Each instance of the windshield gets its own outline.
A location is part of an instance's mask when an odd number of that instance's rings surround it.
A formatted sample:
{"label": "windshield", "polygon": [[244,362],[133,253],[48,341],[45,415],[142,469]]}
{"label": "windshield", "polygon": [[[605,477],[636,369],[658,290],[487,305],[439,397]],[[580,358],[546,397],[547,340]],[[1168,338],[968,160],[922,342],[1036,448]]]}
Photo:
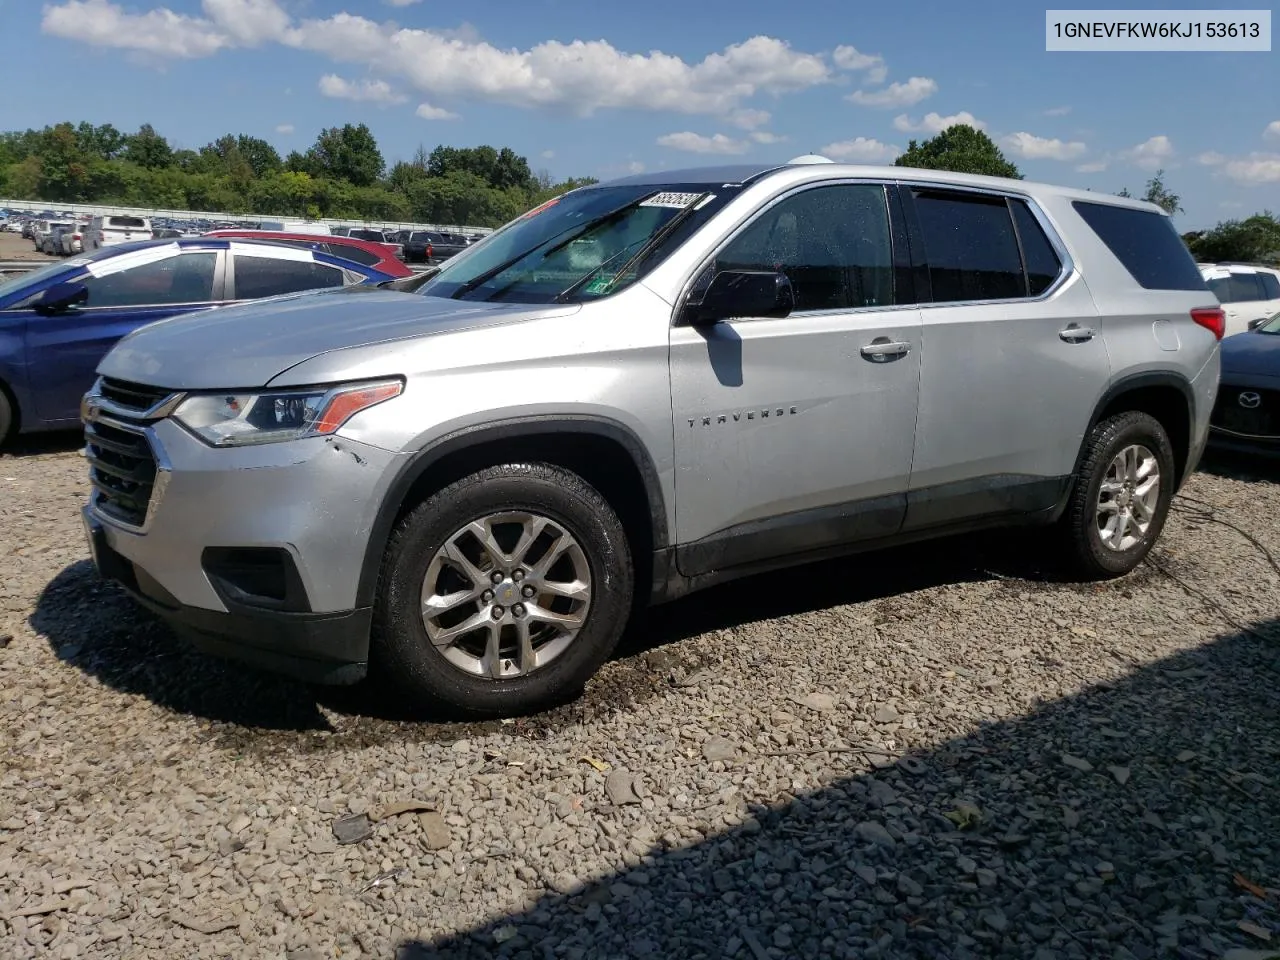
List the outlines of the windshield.
{"label": "windshield", "polygon": [[511,222],[450,260],[419,292],[424,295],[488,301],[535,303],[589,301],[620,291],[647,273],[736,194],[737,186],[718,184],[636,184],[579,189],[544,203]]}
{"label": "windshield", "polygon": [[1256,328],[1257,332],[1269,334],[1280,334],[1280,313],[1277,313]]}

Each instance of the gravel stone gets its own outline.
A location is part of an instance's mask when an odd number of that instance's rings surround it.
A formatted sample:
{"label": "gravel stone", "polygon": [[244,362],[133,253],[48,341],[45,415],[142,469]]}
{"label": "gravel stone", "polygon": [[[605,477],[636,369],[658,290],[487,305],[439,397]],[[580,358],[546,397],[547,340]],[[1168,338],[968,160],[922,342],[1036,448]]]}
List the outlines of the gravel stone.
{"label": "gravel stone", "polygon": [[[1030,555],[1045,531],[963,538],[759,576],[650,611],[578,701],[508,723],[449,723],[384,688],[316,689],[201,655],[90,570],[77,511],[88,491],[76,437],[26,440],[0,462],[0,636],[13,636],[0,655],[0,952],[7,958],[395,958],[689,957],[1061,960],[1209,960],[1280,943],[1280,660],[1280,577],[1257,546],[1207,514],[1235,524],[1280,557],[1280,469],[1213,465],[1189,478],[1152,560],[1127,577],[1091,585],[1058,581]],[[342,816],[379,817],[362,843],[337,843],[332,826]]]}

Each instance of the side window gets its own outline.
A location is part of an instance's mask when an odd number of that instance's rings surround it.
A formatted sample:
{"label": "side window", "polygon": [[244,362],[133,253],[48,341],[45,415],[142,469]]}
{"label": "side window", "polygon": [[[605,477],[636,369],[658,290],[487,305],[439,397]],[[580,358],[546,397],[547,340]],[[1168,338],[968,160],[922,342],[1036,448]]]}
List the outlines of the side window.
{"label": "side window", "polygon": [[1274,274],[1268,273],[1258,273],[1258,279],[1262,287],[1263,299],[1270,300],[1280,299],[1280,280]]}
{"label": "side window", "polygon": [[213,298],[213,285],[217,254],[213,252],[193,252],[143,264],[101,277],[88,277],[83,282],[89,293],[83,307],[113,307],[159,305],[210,302]]}
{"label": "side window", "polygon": [[1259,275],[1255,273],[1233,273],[1230,277],[1230,302],[1251,302],[1265,299],[1260,281]]}
{"label": "side window", "polygon": [[764,211],[721,251],[713,266],[714,272],[731,269],[779,270],[787,275],[794,287],[797,311],[843,309],[894,304],[893,267],[888,210],[883,186],[871,184],[842,184],[809,189],[785,199]]}
{"label": "side window", "polygon": [[379,262],[379,258],[371,252],[362,248],[350,245],[326,244],[328,252],[334,256],[367,266],[371,266]]}
{"label": "side window", "polygon": [[933,301],[938,303],[1017,298],[1026,295],[1022,264],[1012,218],[1004,198],[921,189],[914,193],[930,275]]}
{"label": "side window", "polygon": [[235,262],[235,299],[254,299],[328,287],[338,287],[344,284],[343,273],[336,268],[320,263],[244,255],[237,255]]}
{"label": "side window", "polygon": [[1012,211],[1025,265],[1028,295],[1034,297],[1040,295],[1054,283],[1062,269],[1062,263],[1044,231],[1026,203],[1021,200],[1010,200],[1009,205]]}
{"label": "side window", "polygon": [[1231,298],[1231,286],[1230,277],[1216,277],[1208,280],[1207,284],[1210,290],[1222,304],[1233,302]]}

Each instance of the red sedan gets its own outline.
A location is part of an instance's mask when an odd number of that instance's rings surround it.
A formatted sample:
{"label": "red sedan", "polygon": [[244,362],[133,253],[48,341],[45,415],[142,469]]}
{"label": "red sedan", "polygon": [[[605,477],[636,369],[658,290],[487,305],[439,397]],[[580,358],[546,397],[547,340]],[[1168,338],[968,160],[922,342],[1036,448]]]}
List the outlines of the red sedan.
{"label": "red sedan", "polygon": [[321,251],[371,267],[392,277],[399,278],[413,275],[413,271],[395,256],[396,248],[392,245],[338,235],[306,234],[257,230],[222,229],[208,232],[204,236],[273,240],[280,241]]}

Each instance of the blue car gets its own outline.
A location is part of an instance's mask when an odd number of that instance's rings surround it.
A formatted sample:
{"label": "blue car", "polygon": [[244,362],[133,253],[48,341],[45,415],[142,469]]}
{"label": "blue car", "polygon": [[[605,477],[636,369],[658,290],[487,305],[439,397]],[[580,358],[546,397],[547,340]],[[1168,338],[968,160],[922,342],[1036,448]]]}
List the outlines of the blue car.
{"label": "blue car", "polygon": [[1248,331],[1224,338],[1221,345],[1221,364],[1218,393],[1210,424],[1209,446],[1226,451],[1271,456],[1280,455],[1280,312],[1270,317],[1252,322]]}
{"label": "blue car", "polygon": [[113,245],[73,259],[53,263],[0,284],[0,443],[14,434],[79,426],[79,401],[95,380],[95,368],[116,341],[140,326],[172,316],[212,309],[223,305],[314,289],[385,283],[394,279],[376,269],[308,248],[268,241],[194,237]]}

